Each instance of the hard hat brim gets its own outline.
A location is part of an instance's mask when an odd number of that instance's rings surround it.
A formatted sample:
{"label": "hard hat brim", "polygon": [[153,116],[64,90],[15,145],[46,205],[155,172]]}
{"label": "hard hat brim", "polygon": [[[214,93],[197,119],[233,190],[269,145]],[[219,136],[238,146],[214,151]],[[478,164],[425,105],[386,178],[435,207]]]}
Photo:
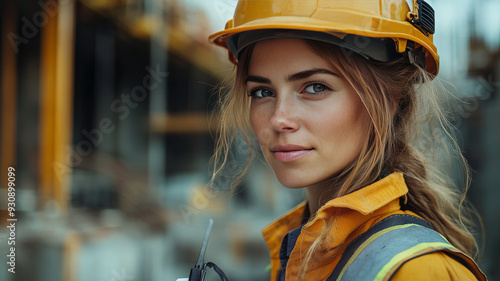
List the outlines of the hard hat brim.
{"label": "hard hat brim", "polygon": [[[357,35],[340,33],[336,34],[306,30],[282,29],[259,29],[238,33],[228,38],[226,42],[228,50],[239,60],[243,49],[252,44],[265,40],[273,39],[292,38],[318,41],[338,46],[346,49],[345,55],[349,55],[353,52],[358,54],[366,59],[384,62],[390,62],[403,55],[397,52],[393,41],[389,38],[370,38]],[[424,60],[423,64],[426,65]]]}
{"label": "hard hat brim", "polygon": [[[406,41],[409,40],[414,42],[425,49],[426,70],[430,73],[437,74],[439,58],[436,48],[432,43],[432,36],[428,37],[422,33],[410,23],[381,18],[377,18],[378,26],[366,26],[373,21],[373,17],[368,18],[358,14],[359,19],[365,19],[365,21],[359,21],[355,24],[342,22],[335,22],[322,20],[313,18],[288,16],[270,17],[263,19],[259,19],[242,24],[233,28],[233,20],[229,21],[225,30],[215,33],[209,36],[209,42],[225,48],[230,52],[228,46],[228,39],[233,36],[248,31],[261,30],[284,29],[302,31],[313,31],[326,33],[338,36],[342,36],[342,34],[351,34],[371,38],[390,38],[395,41],[396,50],[401,53],[405,51],[405,48],[398,47],[402,42],[406,47]],[[233,56],[232,60],[235,62],[237,58],[231,52],[229,57]],[[381,25],[385,27],[383,31],[376,27]]]}

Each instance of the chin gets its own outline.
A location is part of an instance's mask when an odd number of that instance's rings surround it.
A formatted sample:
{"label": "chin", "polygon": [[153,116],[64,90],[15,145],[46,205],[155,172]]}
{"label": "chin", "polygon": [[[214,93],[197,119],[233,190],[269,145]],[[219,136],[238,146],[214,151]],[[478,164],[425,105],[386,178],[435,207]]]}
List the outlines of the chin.
{"label": "chin", "polygon": [[276,175],[278,180],[282,186],[293,189],[302,188],[312,185],[315,182],[308,181],[304,181],[303,177],[302,179],[291,176],[287,175],[288,176],[280,176]]}
{"label": "chin", "polygon": [[287,188],[293,189],[297,189],[306,187],[308,185],[299,184],[295,183],[285,182],[280,181],[281,185],[282,185]]}
{"label": "chin", "polygon": [[320,183],[324,183],[335,178],[339,176],[342,171],[336,171],[332,174],[322,173],[316,174],[309,172],[304,171],[304,174],[299,171],[292,171],[281,173],[277,173],[273,170],[278,181],[285,187],[294,189],[299,188],[309,187]]}

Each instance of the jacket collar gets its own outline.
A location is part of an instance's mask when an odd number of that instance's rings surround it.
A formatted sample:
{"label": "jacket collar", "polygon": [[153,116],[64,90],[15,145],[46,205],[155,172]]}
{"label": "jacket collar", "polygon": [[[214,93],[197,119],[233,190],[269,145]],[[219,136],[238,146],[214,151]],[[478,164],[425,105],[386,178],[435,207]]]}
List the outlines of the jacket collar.
{"label": "jacket collar", "polygon": [[318,210],[318,215],[324,214],[329,208],[345,208],[354,210],[364,215],[370,214],[384,206],[390,202],[406,194],[408,190],[404,180],[403,174],[399,172],[394,172],[388,176],[370,185],[344,196],[332,199]]}

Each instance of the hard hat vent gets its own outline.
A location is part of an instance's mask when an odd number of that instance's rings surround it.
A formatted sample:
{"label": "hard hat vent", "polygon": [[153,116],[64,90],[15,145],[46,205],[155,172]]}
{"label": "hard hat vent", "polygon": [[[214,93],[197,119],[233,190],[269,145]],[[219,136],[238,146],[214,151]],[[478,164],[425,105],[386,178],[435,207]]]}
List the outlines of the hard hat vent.
{"label": "hard hat vent", "polygon": [[417,0],[415,4],[414,10],[417,10],[415,14],[414,13],[412,18],[411,23],[420,30],[426,35],[435,33],[435,18],[434,9],[426,1],[422,0]]}
{"label": "hard hat vent", "polygon": [[426,2],[422,0],[422,5],[421,7],[422,11],[421,15],[422,27],[426,29],[429,33],[434,34],[435,30],[435,23],[434,19],[435,17],[433,8]]}

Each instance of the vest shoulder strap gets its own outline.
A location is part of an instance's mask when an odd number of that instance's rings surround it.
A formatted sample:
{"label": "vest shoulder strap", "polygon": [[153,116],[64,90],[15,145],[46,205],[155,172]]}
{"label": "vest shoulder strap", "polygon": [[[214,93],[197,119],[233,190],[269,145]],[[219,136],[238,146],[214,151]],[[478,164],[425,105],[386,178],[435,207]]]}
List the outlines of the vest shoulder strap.
{"label": "vest shoulder strap", "polygon": [[332,281],[377,280],[389,280],[400,267],[406,262],[414,258],[427,254],[440,251],[445,252],[463,264],[473,272],[479,280],[486,280],[486,278],[471,258],[461,252],[453,246],[440,234],[432,229],[428,223],[415,216],[398,214],[387,217],[373,226],[367,231],[354,239],[347,247],[332,274],[327,280]]}

